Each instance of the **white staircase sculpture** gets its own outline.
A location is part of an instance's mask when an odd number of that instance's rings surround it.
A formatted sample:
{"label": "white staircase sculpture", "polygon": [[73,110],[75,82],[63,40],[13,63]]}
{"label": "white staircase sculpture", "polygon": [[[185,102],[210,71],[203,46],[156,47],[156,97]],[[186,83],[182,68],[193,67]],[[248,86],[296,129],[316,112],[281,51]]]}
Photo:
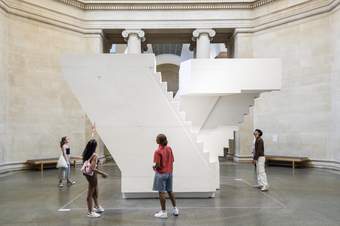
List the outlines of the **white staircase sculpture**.
{"label": "white staircase sculpture", "polygon": [[[172,93],[167,91],[167,84],[161,81],[161,75],[155,71],[155,56],[150,54],[137,55],[121,54],[101,54],[97,55],[65,56],[62,61],[64,77],[68,84],[91,121],[96,123],[97,131],[121,170],[122,182],[122,192],[126,198],[143,197],[149,197],[157,195],[151,191],[154,173],[152,169],[153,152],[157,147],[155,140],[157,134],[162,133],[166,134],[175,156],[174,173],[174,190],[178,196],[187,197],[213,197],[216,190],[219,186],[219,164],[210,148],[211,144],[203,144],[204,138],[197,133],[202,129],[193,127],[191,121],[187,121],[186,113],[180,109],[180,101],[173,98]],[[182,96],[194,94],[198,90],[188,89],[182,89]],[[201,119],[206,122],[208,113],[215,104],[210,102],[211,106]],[[202,90],[197,93],[206,94]],[[193,76],[192,70],[188,75]]]}

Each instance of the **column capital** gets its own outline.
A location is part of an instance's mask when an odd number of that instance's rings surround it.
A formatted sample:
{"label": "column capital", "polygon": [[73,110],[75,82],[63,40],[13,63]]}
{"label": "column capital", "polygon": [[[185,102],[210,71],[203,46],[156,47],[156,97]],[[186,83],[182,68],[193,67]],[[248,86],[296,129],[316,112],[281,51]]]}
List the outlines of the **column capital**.
{"label": "column capital", "polygon": [[145,32],[143,30],[139,29],[127,29],[122,31],[122,35],[126,42],[127,40],[129,36],[129,35],[133,34],[137,35],[138,38],[142,40],[140,41],[145,41]]}
{"label": "column capital", "polygon": [[202,34],[208,34],[209,38],[211,39],[216,35],[216,31],[212,29],[197,29],[193,31],[193,38],[194,40],[198,38],[200,38],[198,37]]}

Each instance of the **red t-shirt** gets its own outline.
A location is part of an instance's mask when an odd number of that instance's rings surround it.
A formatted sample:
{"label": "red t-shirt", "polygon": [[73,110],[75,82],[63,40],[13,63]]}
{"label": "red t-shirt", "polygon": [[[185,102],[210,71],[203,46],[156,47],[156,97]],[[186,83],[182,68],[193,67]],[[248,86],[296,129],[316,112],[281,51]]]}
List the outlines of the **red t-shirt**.
{"label": "red t-shirt", "polygon": [[167,146],[164,147],[160,146],[159,147],[155,152],[154,155],[154,163],[158,163],[160,167],[161,168],[159,168],[155,170],[159,173],[172,173],[173,171],[173,166],[174,158],[171,147]]}

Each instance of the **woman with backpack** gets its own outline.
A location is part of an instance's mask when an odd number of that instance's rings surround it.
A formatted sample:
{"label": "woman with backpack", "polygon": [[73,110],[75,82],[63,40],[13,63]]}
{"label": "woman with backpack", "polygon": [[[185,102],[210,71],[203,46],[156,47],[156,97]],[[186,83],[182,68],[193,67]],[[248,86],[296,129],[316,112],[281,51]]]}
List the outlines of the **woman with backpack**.
{"label": "woman with backpack", "polygon": [[[88,182],[88,186],[87,201],[88,212],[87,216],[92,218],[96,218],[101,216],[100,214],[104,212],[104,208],[99,205],[98,198],[98,183],[97,174],[103,175],[102,176],[107,178],[107,174],[97,168],[98,166],[98,157],[96,153],[97,141],[93,139],[94,133],[94,128],[93,126],[92,138],[87,144],[84,150],[83,155],[83,165],[81,169]],[[94,201],[94,206],[93,204]]]}

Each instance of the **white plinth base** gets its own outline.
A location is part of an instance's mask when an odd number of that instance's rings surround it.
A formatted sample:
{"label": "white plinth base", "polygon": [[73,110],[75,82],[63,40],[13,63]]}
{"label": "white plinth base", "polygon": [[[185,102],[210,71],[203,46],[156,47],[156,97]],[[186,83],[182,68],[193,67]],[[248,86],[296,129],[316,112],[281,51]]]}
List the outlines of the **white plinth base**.
{"label": "white plinth base", "polygon": [[[174,192],[176,198],[213,198],[215,197],[215,193],[213,192]],[[157,198],[159,197],[157,192],[150,192],[148,193],[122,193],[124,199],[144,199]]]}

